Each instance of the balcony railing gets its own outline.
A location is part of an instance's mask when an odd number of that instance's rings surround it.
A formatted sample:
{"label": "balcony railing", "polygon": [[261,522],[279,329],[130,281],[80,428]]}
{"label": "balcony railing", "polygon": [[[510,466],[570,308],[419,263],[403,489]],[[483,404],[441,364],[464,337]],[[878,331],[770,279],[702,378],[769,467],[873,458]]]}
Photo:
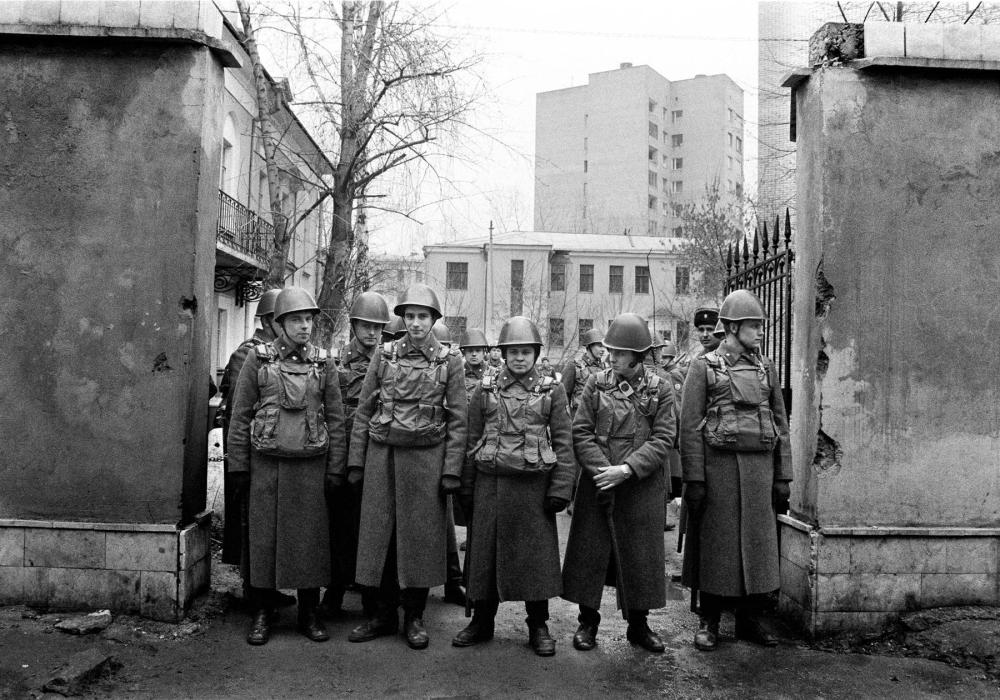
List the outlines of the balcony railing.
{"label": "balcony railing", "polygon": [[273,243],[274,226],[224,192],[219,190],[220,207],[217,231],[218,239],[240,252],[255,259],[262,267],[267,268]]}

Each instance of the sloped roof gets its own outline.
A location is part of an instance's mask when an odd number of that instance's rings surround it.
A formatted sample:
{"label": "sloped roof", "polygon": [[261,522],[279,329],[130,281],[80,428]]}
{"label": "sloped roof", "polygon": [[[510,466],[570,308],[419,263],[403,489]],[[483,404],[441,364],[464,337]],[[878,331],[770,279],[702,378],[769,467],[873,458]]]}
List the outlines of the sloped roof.
{"label": "sloped roof", "polygon": [[[550,247],[555,250],[614,252],[643,252],[648,251],[675,252],[683,240],[679,238],[652,236],[572,233],[540,231],[514,231],[496,235],[493,238],[493,245],[538,246]],[[479,247],[490,242],[488,235],[425,246],[425,248],[448,247]]]}

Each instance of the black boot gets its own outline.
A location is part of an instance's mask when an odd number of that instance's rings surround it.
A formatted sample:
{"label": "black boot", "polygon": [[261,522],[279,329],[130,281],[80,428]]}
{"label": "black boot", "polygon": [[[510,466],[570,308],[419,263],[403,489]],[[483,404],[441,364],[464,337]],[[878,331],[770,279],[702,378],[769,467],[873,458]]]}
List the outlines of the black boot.
{"label": "black boot", "polygon": [[464,607],[466,606],[466,594],[463,585],[463,575],[461,570],[459,556],[457,551],[449,551],[447,555],[447,577],[444,590],[444,601],[450,603]]}
{"label": "black boot", "polygon": [[778,639],[767,629],[762,620],[763,613],[768,601],[767,594],[752,594],[744,597],[737,605],[735,613],[736,620],[735,631],[736,637],[763,646],[774,646],[778,645]]}
{"label": "black boot", "polygon": [[404,632],[408,645],[413,649],[419,650],[427,648],[429,644],[429,637],[423,625],[423,616],[428,590],[427,588],[409,588],[401,590],[401,600],[404,611]]}
{"label": "black boot", "polygon": [[596,637],[601,616],[597,609],[581,605],[578,619],[580,623],[578,629],[573,638],[573,645],[575,649],[583,651],[592,650],[596,645]]}
{"label": "black boot", "polygon": [[398,629],[398,613],[395,601],[389,602],[380,595],[379,589],[371,587],[362,587],[362,601],[365,612],[369,618],[366,622],[352,630],[348,638],[350,642],[367,642],[382,636],[395,634]]}
{"label": "black boot", "polygon": [[266,607],[258,607],[254,613],[251,628],[246,638],[248,644],[259,646],[265,644],[269,641],[274,610]]}
{"label": "black boot", "polygon": [[720,615],[716,613],[713,614],[702,614],[700,617],[699,627],[694,639],[694,646],[698,649],[704,651],[716,650],[718,642]]}
{"label": "black boot", "polygon": [[469,624],[453,638],[452,645],[456,647],[469,647],[494,638],[495,618],[499,602],[495,601],[481,602],[475,602],[473,616]]}
{"label": "black boot", "polygon": [[323,623],[318,614],[319,588],[298,589],[298,631],[312,641],[321,642],[329,641],[329,635]]}
{"label": "black boot", "polygon": [[628,616],[627,639],[632,643],[640,646],[648,651],[655,653],[663,653],[665,650],[665,646],[661,638],[648,627],[647,620],[648,611],[642,610],[630,610]]}
{"label": "black boot", "polygon": [[537,655],[545,657],[555,655],[555,641],[551,636],[545,622],[537,623],[531,621],[529,617],[526,621],[529,629],[529,645]]}

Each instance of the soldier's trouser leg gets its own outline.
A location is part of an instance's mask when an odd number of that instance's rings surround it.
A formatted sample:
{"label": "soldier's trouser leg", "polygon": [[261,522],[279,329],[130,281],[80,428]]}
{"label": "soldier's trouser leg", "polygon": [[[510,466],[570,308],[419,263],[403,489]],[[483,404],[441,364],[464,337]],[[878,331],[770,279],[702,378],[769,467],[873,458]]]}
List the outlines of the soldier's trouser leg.
{"label": "soldier's trouser leg", "polygon": [[413,649],[425,649],[429,643],[429,637],[423,625],[423,614],[429,590],[428,588],[403,588],[400,597],[404,612],[404,631],[408,645]]}
{"label": "soldier's trouser leg", "polygon": [[527,615],[527,623],[530,629],[530,627],[546,623],[549,618],[549,602],[546,598],[545,600],[529,601],[525,601],[525,608]]}
{"label": "soldier's trouser leg", "polygon": [[699,612],[701,617],[717,623],[725,606],[726,600],[724,597],[702,591],[699,592],[700,605]]}
{"label": "soldier's trouser leg", "polygon": [[768,603],[768,594],[751,594],[738,599],[735,610],[736,622],[735,631],[738,638],[750,641],[765,646],[775,646],[779,641],[762,622],[762,614]]}
{"label": "soldier's trouser leg", "polygon": [[590,607],[583,605],[579,605],[579,611],[578,620],[581,625],[591,625],[596,628],[599,624],[601,620],[600,612],[595,608]]}
{"label": "soldier's trouser leg", "polygon": [[548,600],[525,601],[525,607],[527,614],[526,622],[529,634],[529,644],[538,656],[552,656],[555,652],[555,640],[551,637],[546,623],[549,617],[548,606]]}

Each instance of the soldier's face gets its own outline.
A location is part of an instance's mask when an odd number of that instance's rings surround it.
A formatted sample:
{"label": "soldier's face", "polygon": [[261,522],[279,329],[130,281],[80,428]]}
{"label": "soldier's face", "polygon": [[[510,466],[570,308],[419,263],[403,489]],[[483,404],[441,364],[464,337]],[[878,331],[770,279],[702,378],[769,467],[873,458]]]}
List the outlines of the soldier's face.
{"label": "soldier's face", "polygon": [[366,348],[372,348],[377,345],[381,337],[383,325],[362,320],[354,321],[354,334],[360,344]]}
{"label": "soldier's face", "polygon": [[282,317],[281,324],[283,330],[288,339],[295,344],[302,345],[309,341],[312,332],[313,324],[313,314],[296,312],[288,314]]}
{"label": "soldier's face", "polygon": [[639,365],[637,362],[633,367],[636,353],[626,350],[610,349],[608,352],[612,369],[618,374],[624,377],[631,377],[636,371]]}
{"label": "soldier's face", "polygon": [[600,360],[604,355],[606,351],[605,347],[599,343],[592,343],[588,348],[588,350],[592,355],[595,359]]}
{"label": "soldier's face", "polygon": [[404,311],[403,320],[408,333],[413,340],[419,343],[426,339],[434,322],[434,320],[428,308],[420,306],[407,306]]}
{"label": "soldier's face", "polygon": [[490,355],[493,360],[500,360],[502,356],[501,350],[497,347],[495,347],[490,350]]}
{"label": "soldier's face", "polygon": [[533,366],[535,362],[535,347],[528,345],[520,345],[516,346],[508,346],[506,352],[506,365],[511,372],[516,375],[522,375],[528,372]]}
{"label": "soldier's face", "polygon": [[742,345],[748,350],[755,350],[759,348],[764,334],[764,327],[762,322],[758,320],[751,320],[740,323],[737,338]]}
{"label": "soldier's face", "polygon": [[706,324],[697,327],[698,337],[700,342],[705,349],[710,350],[715,349],[720,343],[720,339],[715,337],[714,334],[715,324]]}
{"label": "soldier's face", "polygon": [[485,353],[485,349],[481,347],[469,347],[462,350],[466,363],[473,366],[480,366],[483,362]]}

